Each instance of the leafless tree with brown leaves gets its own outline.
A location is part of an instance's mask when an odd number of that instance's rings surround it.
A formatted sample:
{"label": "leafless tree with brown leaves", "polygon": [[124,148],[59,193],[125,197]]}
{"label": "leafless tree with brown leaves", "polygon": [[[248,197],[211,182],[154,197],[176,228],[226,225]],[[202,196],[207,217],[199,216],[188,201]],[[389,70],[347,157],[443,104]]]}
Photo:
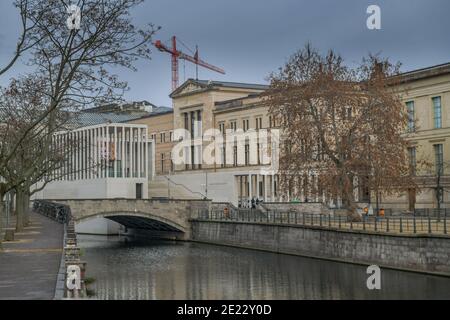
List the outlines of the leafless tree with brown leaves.
{"label": "leafless tree with brown leaves", "polygon": [[[371,56],[363,60],[359,66],[352,68],[345,65],[342,57],[331,51],[323,55],[309,45],[293,55],[283,68],[270,76],[271,85],[266,94],[266,99],[271,115],[278,119],[284,131],[280,160],[280,186],[285,192],[298,197],[302,189],[313,196],[341,199],[351,218],[358,221],[354,194],[355,188],[364,186],[370,190],[385,193],[397,192],[406,186],[415,185],[409,174],[409,164],[406,151],[407,142],[402,135],[405,130],[408,118],[403,104],[393,90],[393,75],[398,74],[399,65],[393,65],[388,61]],[[318,184],[309,184],[307,177],[317,177]]]}

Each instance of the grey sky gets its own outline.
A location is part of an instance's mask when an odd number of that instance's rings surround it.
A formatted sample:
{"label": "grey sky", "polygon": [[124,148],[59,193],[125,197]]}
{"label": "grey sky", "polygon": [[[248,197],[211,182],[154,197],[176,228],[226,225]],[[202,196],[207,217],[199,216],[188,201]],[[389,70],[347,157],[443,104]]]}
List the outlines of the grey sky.
{"label": "grey sky", "polygon": [[[263,0],[147,0],[134,14],[137,26],[150,22],[162,27],[156,37],[166,43],[174,34],[193,49],[199,44],[201,58],[226,70],[227,74],[222,75],[200,68],[198,78],[230,81],[264,83],[268,74],[282,65],[290,55],[310,40],[315,47],[324,50],[332,48],[344,56],[348,63],[360,61],[361,57],[370,53],[379,53],[403,64],[402,71],[450,62],[450,1],[443,0]],[[137,72],[116,71],[129,83],[131,89],[126,95],[127,100],[148,100],[158,105],[171,105],[168,95],[171,87],[170,56],[154,49],[152,61],[139,62]],[[19,30],[18,16],[9,1],[0,1],[0,64],[4,63],[13,50]],[[371,4],[380,5],[382,13],[382,30],[372,32],[366,28],[366,9]],[[180,82],[190,77],[195,77],[195,67],[187,63],[185,71],[181,60],[180,67]],[[25,70],[23,66],[19,64],[7,74],[7,78]],[[6,84],[4,76],[0,84]]]}

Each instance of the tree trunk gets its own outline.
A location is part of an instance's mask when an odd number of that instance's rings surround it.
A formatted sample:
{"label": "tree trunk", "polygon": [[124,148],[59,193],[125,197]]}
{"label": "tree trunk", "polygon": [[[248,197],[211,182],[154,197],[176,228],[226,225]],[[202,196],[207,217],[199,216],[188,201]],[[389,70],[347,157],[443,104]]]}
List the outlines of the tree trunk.
{"label": "tree trunk", "polygon": [[19,232],[23,231],[24,227],[24,205],[23,207],[24,200],[24,196],[23,192],[19,189],[17,189],[16,192],[16,231]]}
{"label": "tree trunk", "polygon": [[379,208],[380,210],[379,205],[379,199],[380,201],[379,197],[380,199],[379,195],[379,191],[377,189],[376,194],[376,216],[379,216],[379,211],[380,213]]}
{"label": "tree trunk", "polygon": [[28,226],[30,223],[30,193],[28,188],[23,191],[23,202],[24,222],[24,226]]}
{"label": "tree trunk", "polygon": [[344,176],[346,177],[340,181],[344,180],[345,182],[343,185],[343,189],[341,193],[342,195],[342,200],[344,205],[347,210],[347,215],[350,221],[357,222],[362,221],[362,217],[360,215],[357,211],[357,206],[354,200],[353,187],[352,189],[353,183],[353,178],[349,178],[348,176]]}
{"label": "tree trunk", "polygon": [[9,205],[9,210],[10,216],[16,215],[15,214],[15,193],[14,191],[10,191],[9,194],[10,194]]}
{"label": "tree trunk", "polygon": [[4,204],[5,204],[3,200],[3,194],[0,194],[0,247],[1,249],[1,245],[3,238],[3,231],[5,226],[3,225],[4,213]]}
{"label": "tree trunk", "polygon": [[437,175],[437,186],[435,194],[437,202],[437,211],[438,209],[437,216],[438,222],[440,222],[440,209],[441,191],[442,193],[441,186],[441,169],[439,169]]}

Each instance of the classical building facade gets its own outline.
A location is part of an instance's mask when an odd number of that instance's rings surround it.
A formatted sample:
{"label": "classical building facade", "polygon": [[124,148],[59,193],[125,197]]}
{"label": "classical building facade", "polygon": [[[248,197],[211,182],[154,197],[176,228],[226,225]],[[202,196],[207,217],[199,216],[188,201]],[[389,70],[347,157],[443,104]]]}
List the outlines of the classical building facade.
{"label": "classical building facade", "polygon": [[405,135],[411,144],[407,151],[416,176],[418,188],[409,190],[398,196],[391,196],[382,198],[382,206],[390,208],[397,208],[403,210],[412,210],[416,208],[437,208],[438,197],[441,203],[441,208],[450,207],[450,81],[450,63],[413,71],[402,74],[400,83],[397,89],[404,103],[409,115],[409,123]]}
{"label": "classical building facade", "polygon": [[[405,135],[410,142],[408,151],[412,163],[416,165],[416,171],[418,188],[411,189],[399,195],[381,197],[381,205],[386,208],[394,208],[400,210],[411,210],[415,208],[433,208],[437,206],[436,193],[439,185],[442,191],[440,199],[443,207],[450,206],[450,174],[450,63],[408,72],[402,74],[400,83],[396,88],[411,118]],[[227,130],[240,130],[245,131],[277,128],[277,123],[269,116],[267,107],[262,103],[261,95],[268,87],[263,85],[212,81],[201,81],[190,79],[171,94],[173,101],[173,127],[166,123],[164,131],[187,129],[192,139],[198,138],[209,129],[214,128],[226,135]],[[184,186],[196,196],[205,196],[219,202],[229,202],[247,207],[252,199],[259,199],[266,202],[290,201],[329,202],[324,197],[312,196],[305,191],[299,199],[294,199],[278,190],[279,183],[276,171],[270,171],[271,165],[243,163],[198,164],[193,161],[178,165],[172,165],[169,173],[171,181]],[[206,142],[186,150],[188,160],[197,159],[203,152]],[[360,190],[355,192],[356,201],[369,202],[369,196]],[[160,134],[158,123],[150,124],[149,131],[157,138]],[[221,151],[222,156],[231,155],[232,160],[237,158],[234,148]],[[164,150],[164,160],[169,149]],[[170,147],[176,145],[172,140]],[[158,163],[158,150],[156,159]]]}
{"label": "classical building facade", "polygon": [[[171,94],[174,107],[174,129],[185,129],[192,140],[201,138],[202,134],[212,129],[221,130],[224,134],[226,129],[247,131],[256,128],[256,119],[250,124],[251,113],[254,108],[260,108],[255,112],[264,118],[264,125],[268,126],[267,113],[264,107],[252,105],[252,99],[259,100],[258,95],[268,88],[264,85],[211,81],[200,81],[190,79]],[[230,202],[236,205],[246,203],[252,198],[269,199],[269,194],[274,198],[273,192],[275,179],[267,178],[275,172],[267,172],[270,166],[254,164],[255,165],[231,163],[200,163],[194,159],[201,159],[205,149],[212,141],[202,141],[199,145],[195,145],[185,150],[184,154],[187,161],[182,164],[175,164],[173,173],[170,178],[175,184],[182,184],[194,194],[210,198],[218,202]],[[245,100],[245,110],[234,110],[234,104],[240,103]],[[229,150],[221,150],[223,157],[236,151],[232,148]],[[228,114],[236,121],[232,123],[226,121]],[[236,154],[231,159],[237,159]]]}

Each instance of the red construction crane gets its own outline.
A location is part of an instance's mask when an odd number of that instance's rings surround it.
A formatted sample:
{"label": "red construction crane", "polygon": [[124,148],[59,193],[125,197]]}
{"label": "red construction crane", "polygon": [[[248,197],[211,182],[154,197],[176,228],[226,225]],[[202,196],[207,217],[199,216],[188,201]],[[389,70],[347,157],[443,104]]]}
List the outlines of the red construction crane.
{"label": "red construction crane", "polygon": [[172,38],[172,48],[170,48],[165,45],[159,40],[158,40],[153,44],[159,51],[164,52],[171,54],[172,60],[172,92],[178,87],[178,59],[182,59],[193,63],[197,65],[222,74],[226,74],[224,70],[218,67],[212,65],[198,58],[198,48],[194,56],[188,55],[177,49],[177,43],[176,38],[174,35]]}

